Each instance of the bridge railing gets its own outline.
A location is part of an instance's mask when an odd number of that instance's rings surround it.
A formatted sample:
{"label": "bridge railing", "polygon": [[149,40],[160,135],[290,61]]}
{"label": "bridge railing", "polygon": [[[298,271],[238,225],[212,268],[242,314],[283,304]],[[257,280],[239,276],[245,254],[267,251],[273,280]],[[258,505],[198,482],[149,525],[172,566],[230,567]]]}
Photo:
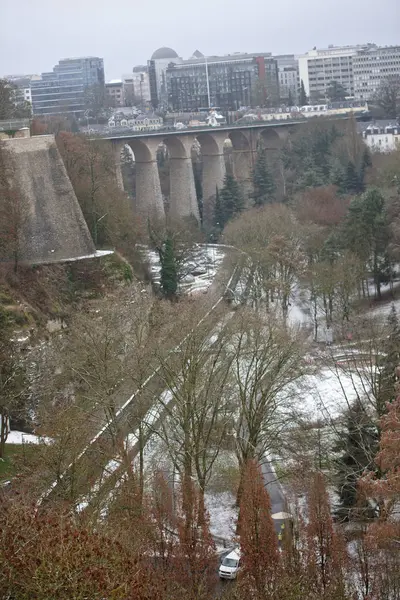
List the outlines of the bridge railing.
{"label": "bridge railing", "polygon": [[213,127],[205,125],[188,127],[180,129],[177,129],[173,126],[168,126],[157,129],[141,130],[142,131],[133,130],[129,127],[119,128],[107,128],[89,131],[82,129],[82,133],[83,133],[92,137],[116,137],[158,135],[164,133],[174,133],[179,134],[188,132],[229,130],[235,128],[245,128],[254,126],[256,127],[272,125],[304,122],[308,119],[303,118],[295,121],[287,120],[253,120],[246,122],[236,122],[218,127]]}
{"label": "bridge railing", "polygon": [[[153,129],[137,131],[127,127],[105,127],[100,129],[88,131],[83,128],[81,132],[93,138],[99,137],[104,138],[131,137],[140,136],[156,136],[165,133],[174,133],[178,134],[190,132],[208,131],[231,130],[235,128],[244,128],[293,125],[298,124],[303,124],[310,121],[310,117],[298,117],[295,119],[281,119],[259,120],[251,120],[244,122],[235,122],[217,127],[213,127],[205,125],[190,127],[186,127],[182,129],[177,129],[173,126],[167,126],[155,130]],[[322,118],[332,120],[341,120],[350,118],[346,115],[326,116],[322,117],[314,116],[314,118]]]}

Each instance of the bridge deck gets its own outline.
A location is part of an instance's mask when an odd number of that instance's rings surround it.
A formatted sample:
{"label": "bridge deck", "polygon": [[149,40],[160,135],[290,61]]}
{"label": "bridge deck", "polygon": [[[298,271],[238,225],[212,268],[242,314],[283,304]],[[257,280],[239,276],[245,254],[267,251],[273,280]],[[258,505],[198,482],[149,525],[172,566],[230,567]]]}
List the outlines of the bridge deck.
{"label": "bridge deck", "polygon": [[[275,128],[302,125],[311,121],[310,119],[305,118],[294,120],[288,120],[267,121],[243,124],[231,124],[213,128],[208,126],[202,127],[192,127],[178,130],[172,127],[167,127],[153,131],[131,131],[127,128],[117,132],[104,132],[104,136],[101,131],[96,135],[92,135],[91,139],[129,139],[133,137],[143,138],[154,137],[161,137],[179,135],[219,132],[224,131],[229,132],[233,130],[260,130],[268,128]],[[338,117],[323,117],[324,120],[345,120],[349,118],[347,115]]]}

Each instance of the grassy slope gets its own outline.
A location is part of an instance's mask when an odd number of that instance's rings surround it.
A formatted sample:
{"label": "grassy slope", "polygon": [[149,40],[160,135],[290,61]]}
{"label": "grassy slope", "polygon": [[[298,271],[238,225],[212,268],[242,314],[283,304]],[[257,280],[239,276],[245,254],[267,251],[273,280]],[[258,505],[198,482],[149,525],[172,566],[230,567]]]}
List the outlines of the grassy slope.
{"label": "grassy slope", "polygon": [[37,266],[20,266],[16,274],[11,270],[0,270],[0,335],[5,332],[6,327],[10,331],[17,329],[41,328],[49,319],[64,318],[77,309],[86,300],[105,296],[110,291],[120,284],[127,283],[132,280],[133,274],[129,264],[116,254],[96,259],[83,260],[71,263]]}
{"label": "grassy slope", "polygon": [[34,444],[6,444],[5,451],[5,456],[0,461],[0,484],[5,481],[9,480],[29,464],[35,453],[36,447]]}

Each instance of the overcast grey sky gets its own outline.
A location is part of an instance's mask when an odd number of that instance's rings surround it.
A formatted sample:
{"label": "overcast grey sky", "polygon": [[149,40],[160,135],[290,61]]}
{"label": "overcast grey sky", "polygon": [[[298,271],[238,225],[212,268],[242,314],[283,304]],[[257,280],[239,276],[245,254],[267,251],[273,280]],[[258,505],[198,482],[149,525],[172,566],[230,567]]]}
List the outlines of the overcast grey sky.
{"label": "overcast grey sky", "polygon": [[181,57],[188,58],[196,48],[207,55],[228,53],[236,51],[286,53],[302,53],[314,47],[370,42],[385,45],[400,43],[400,0],[258,0],[200,0],[194,3],[187,0],[105,0],[0,0],[0,75],[19,73],[38,73],[51,70],[60,58],[89,55],[104,57],[106,80],[120,77],[122,73],[129,73],[134,65],[145,64],[155,49],[162,46],[171,46]]}

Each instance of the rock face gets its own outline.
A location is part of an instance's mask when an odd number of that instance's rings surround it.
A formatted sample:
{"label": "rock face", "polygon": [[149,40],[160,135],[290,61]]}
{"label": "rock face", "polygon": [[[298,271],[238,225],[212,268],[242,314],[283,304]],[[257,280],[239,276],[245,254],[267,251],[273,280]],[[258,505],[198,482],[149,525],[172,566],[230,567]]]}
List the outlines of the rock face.
{"label": "rock face", "polygon": [[3,141],[3,146],[10,158],[12,178],[11,184],[16,186],[21,193],[24,215],[19,238],[19,250],[20,262],[31,263],[56,262],[91,255],[96,251],[81,210],[52,134],[23,139],[14,139]]}

